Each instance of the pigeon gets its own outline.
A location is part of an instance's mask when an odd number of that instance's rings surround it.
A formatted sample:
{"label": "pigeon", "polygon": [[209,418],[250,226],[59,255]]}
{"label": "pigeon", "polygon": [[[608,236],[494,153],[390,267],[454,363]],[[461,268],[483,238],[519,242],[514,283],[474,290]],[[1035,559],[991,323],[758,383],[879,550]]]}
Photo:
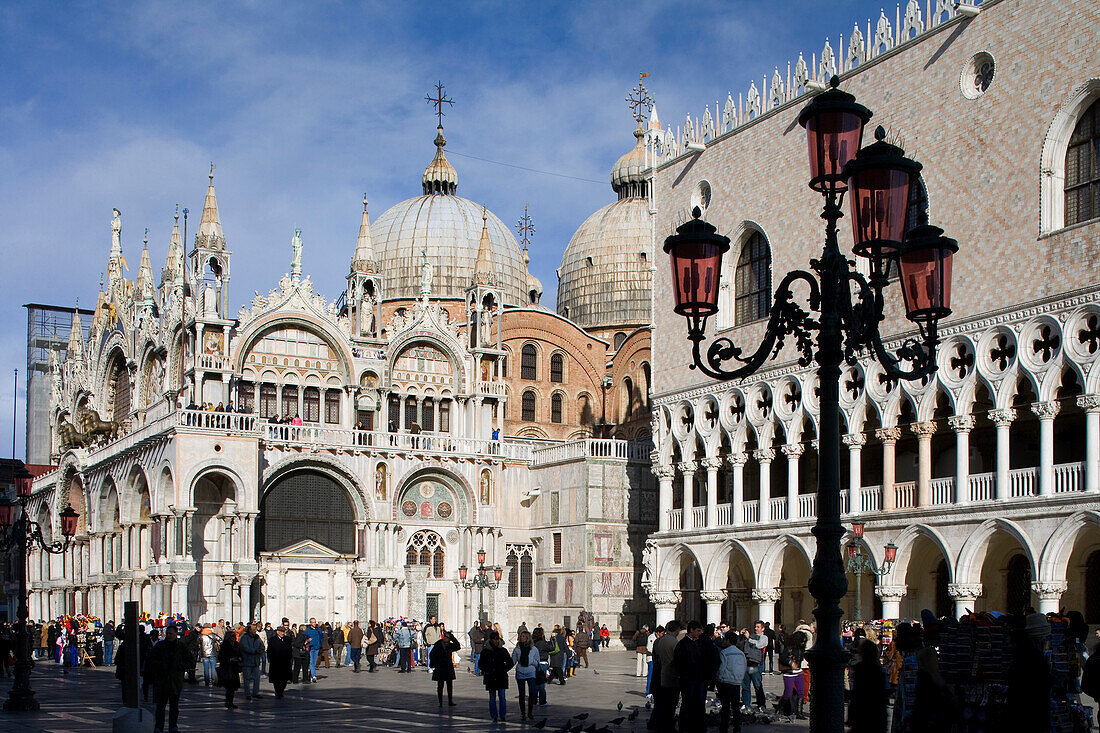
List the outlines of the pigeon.
{"label": "pigeon", "polygon": [[619,701],[617,705],[617,710],[621,712],[624,706],[623,705],[622,701]]}
{"label": "pigeon", "polygon": [[540,721],[534,724],[533,727],[539,729],[540,729],[544,728],[546,724],[548,719],[546,718],[545,718]]}
{"label": "pigeon", "polygon": [[594,675],[598,675],[601,673],[597,670],[593,670]]}
{"label": "pigeon", "polygon": [[619,726],[626,720],[626,716],[620,716],[608,722],[613,725]]}

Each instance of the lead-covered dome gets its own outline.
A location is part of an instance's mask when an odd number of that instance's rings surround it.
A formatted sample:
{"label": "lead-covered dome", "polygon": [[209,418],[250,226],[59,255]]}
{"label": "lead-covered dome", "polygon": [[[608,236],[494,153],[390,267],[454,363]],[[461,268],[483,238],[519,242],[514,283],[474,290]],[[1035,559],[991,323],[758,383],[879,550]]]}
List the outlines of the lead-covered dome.
{"label": "lead-covered dome", "polygon": [[579,227],[566,248],[558,273],[557,311],[582,327],[640,325],[651,321],[650,301],[652,285],[652,220],[646,195],[647,185],[643,131],[639,125],[635,148],[619,159],[611,173],[612,186],[620,199],[598,210]]}
{"label": "lead-covered dome", "polygon": [[502,298],[507,305],[527,303],[527,273],[521,248],[507,226],[495,215],[474,202],[456,195],[457,175],[443,153],[445,142],[440,128],[435,142],[437,149],[436,155],[425,171],[422,182],[425,194],[398,203],[381,215],[370,227],[370,235],[381,272],[386,276],[385,298],[389,299],[418,297],[424,251],[434,268],[432,298],[463,298],[466,288],[473,282],[479,246],[484,228],[489,241],[491,263]]}

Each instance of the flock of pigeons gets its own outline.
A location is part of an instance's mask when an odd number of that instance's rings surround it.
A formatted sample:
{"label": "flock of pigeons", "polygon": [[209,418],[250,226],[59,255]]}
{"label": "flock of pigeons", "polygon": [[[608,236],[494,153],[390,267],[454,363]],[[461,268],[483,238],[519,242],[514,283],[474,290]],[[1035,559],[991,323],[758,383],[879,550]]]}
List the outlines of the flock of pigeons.
{"label": "flock of pigeons", "polygon": [[[585,725],[591,713],[585,712],[570,717],[559,727],[553,730],[557,733],[612,733],[616,730],[620,730],[625,722],[630,724],[632,733],[636,731],[636,722],[643,707],[635,705],[631,707],[629,714],[619,716],[610,720],[604,726],[598,726],[594,723]],[[741,719],[743,724],[772,724],[782,722],[792,722],[792,718],[781,715],[776,711],[770,711],[765,708],[752,708],[747,712],[742,712]],[[707,727],[717,726],[719,722],[720,704],[716,697],[708,697],[706,705],[707,713]],[[544,729],[549,719],[545,718],[533,724],[535,729]],[[621,714],[624,709],[624,705],[620,700],[616,707]],[[652,706],[651,702],[646,702],[643,709],[650,710]]]}

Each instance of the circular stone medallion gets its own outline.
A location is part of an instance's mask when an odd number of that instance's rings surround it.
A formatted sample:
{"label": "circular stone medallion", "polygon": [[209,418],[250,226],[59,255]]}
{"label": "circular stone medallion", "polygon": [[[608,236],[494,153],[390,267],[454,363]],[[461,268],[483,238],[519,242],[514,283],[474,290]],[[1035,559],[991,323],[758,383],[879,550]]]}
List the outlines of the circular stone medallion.
{"label": "circular stone medallion", "polygon": [[411,500],[407,500],[402,503],[402,511],[405,516],[411,517],[416,515],[417,511],[417,503]]}
{"label": "circular stone medallion", "polygon": [[442,502],[438,505],[437,510],[438,516],[442,519],[447,519],[451,516],[452,512],[452,506],[447,502]]}

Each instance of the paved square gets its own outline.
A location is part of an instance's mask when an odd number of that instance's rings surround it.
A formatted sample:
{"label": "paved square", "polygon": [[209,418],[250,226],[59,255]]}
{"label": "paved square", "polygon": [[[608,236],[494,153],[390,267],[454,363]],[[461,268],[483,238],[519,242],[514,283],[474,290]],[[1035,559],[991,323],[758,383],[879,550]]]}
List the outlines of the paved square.
{"label": "paved square", "polygon": [[[181,729],[185,731],[254,731],[322,729],[377,731],[408,733],[415,731],[488,731],[531,729],[534,725],[520,722],[515,679],[509,680],[507,725],[493,725],[488,717],[487,696],[480,679],[466,672],[463,663],[454,686],[457,707],[438,710],[434,684],[423,667],[400,677],[393,668],[380,668],[376,674],[355,674],[347,667],[318,670],[322,678],[316,685],[289,685],[284,701],[275,700],[266,679],[261,685],[262,700],[248,702],[238,695],[239,710],[226,711],[221,689],[186,684],[181,700]],[[644,682],[632,676],[634,657],[632,652],[606,651],[590,655],[591,669],[580,669],[564,688],[553,684],[547,688],[548,706],[536,709],[536,723],[545,718],[545,732],[558,730],[571,716],[588,713],[583,726],[616,731],[644,733],[648,713],[645,709]],[[43,708],[36,714],[0,713],[0,733],[57,733],[110,730],[112,716],[121,703],[120,688],[112,669],[80,669],[66,675],[53,663],[38,664],[32,675],[32,685]],[[791,731],[808,729],[807,721],[797,724],[745,726],[745,730]],[[782,692],[781,677],[765,675],[767,693]],[[630,713],[637,706],[640,715],[617,726],[609,722]],[[11,682],[5,679],[0,692],[6,698]]]}

